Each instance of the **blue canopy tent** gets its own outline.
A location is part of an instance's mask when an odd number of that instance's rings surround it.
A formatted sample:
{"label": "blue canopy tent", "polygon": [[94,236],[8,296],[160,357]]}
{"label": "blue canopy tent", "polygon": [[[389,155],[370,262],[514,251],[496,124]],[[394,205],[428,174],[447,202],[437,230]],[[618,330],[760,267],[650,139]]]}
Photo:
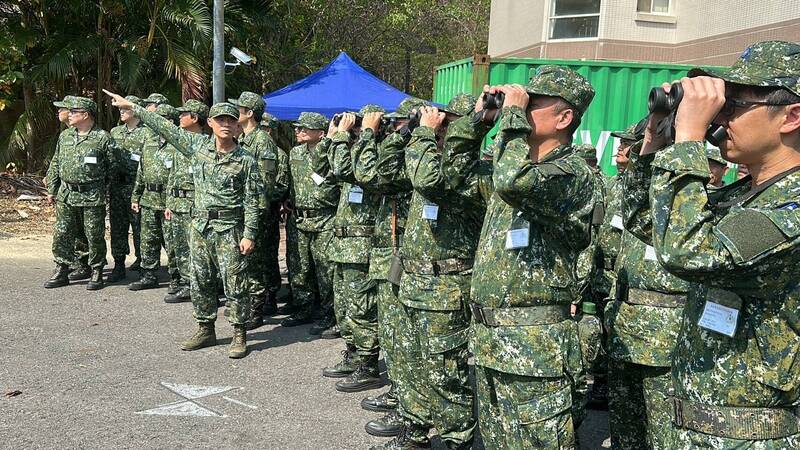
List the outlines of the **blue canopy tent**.
{"label": "blue canopy tent", "polygon": [[401,101],[408,95],[376,77],[355,63],[345,52],[341,52],[333,61],[318,71],[305,78],[264,96],[266,111],[281,120],[296,120],[302,111],[318,112],[329,118],[338,112],[358,110],[365,104],[377,104],[389,111],[394,111]]}

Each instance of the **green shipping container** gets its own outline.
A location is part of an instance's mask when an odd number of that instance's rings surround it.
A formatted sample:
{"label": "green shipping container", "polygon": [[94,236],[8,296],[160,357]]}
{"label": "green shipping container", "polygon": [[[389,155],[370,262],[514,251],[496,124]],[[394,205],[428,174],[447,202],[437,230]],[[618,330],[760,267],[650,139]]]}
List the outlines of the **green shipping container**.
{"label": "green shipping container", "polygon": [[[456,61],[438,67],[435,76],[433,101],[445,104],[455,95],[462,92],[470,92],[478,96],[485,84],[492,85],[516,83],[525,84],[539,66],[551,64],[569,67],[588,79],[596,91],[593,102],[585,114],[575,138],[576,144],[593,144],[598,150],[598,160],[604,173],[614,176],[617,172],[614,159],[619,140],[609,134],[623,129],[647,115],[647,99],[651,87],[682,78],[692,66],[672,64],[611,61],[557,60],[518,58],[502,58],[492,59],[486,55],[476,55],[475,57]],[[735,177],[735,170],[730,170],[726,179],[729,183]]]}

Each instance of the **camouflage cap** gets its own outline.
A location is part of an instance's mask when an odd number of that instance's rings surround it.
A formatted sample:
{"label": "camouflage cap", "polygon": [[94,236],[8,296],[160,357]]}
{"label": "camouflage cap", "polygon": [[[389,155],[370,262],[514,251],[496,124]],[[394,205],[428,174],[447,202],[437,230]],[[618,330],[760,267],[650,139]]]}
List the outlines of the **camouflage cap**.
{"label": "camouflage cap", "polygon": [[276,127],[278,122],[276,118],[272,115],[266,112],[265,111],[262,115],[262,119],[260,123],[261,126],[264,126],[272,128]]}
{"label": "camouflage cap", "polygon": [[367,104],[362,107],[357,114],[357,115],[362,117],[367,114],[369,113],[376,112],[385,112],[384,108],[378,105],[374,104]]}
{"label": "camouflage cap", "polygon": [[597,161],[597,154],[596,149],[593,145],[587,144],[578,144],[580,145],[575,145],[574,150],[577,155],[586,160],[590,160]]}
{"label": "camouflage cap", "polygon": [[400,103],[395,111],[391,113],[385,115],[385,117],[390,118],[405,118],[415,109],[417,109],[423,106],[430,105],[430,102],[411,96],[406,98]]}
{"label": "camouflage cap", "polygon": [[525,87],[526,91],[531,94],[558,97],[562,98],[577,108],[581,114],[587,110],[593,99],[595,92],[589,81],[576,72],[568,68],[554,65],[545,65],[538,68],[536,73]]}
{"label": "camouflage cap", "polygon": [[800,44],[786,41],[767,41],[753,44],[743,52],[738,60],[729,68],[722,69],[702,68],[696,68],[689,71],[689,77],[702,76],[706,75],[719,78],[732,83],[750,86],[776,87],[787,89],[796,95],[800,95]]}
{"label": "camouflage cap", "polygon": [[240,94],[239,99],[228,99],[228,102],[239,107],[241,107],[253,110],[263,110],[265,107],[265,102],[261,96],[253,92],[245,91]]}
{"label": "camouflage cap", "polygon": [[92,100],[86,97],[80,97],[76,96],[71,98],[69,102],[67,102],[67,107],[71,109],[82,109],[90,112],[94,115],[97,111],[96,103]]}
{"label": "camouflage cap", "polygon": [[297,121],[293,122],[295,126],[305,127],[305,128],[317,130],[323,130],[327,128],[328,124],[328,120],[321,114],[313,112],[302,112],[299,117]]}
{"label": "camouflage cap", "polygon": [[719,164],[727,166],[727,162],[721,155],[720,149],[715,147],[706,147],[706,157],[710,160],[719,163]]}
{"label": "camouflage cap", "polygon": [[176,108],[179,114],[186,113],[193,113],[203,118],[208,117],[209,107],[204,103],[198,100],[194,99],[188,99],[182,107]]}
{"label": "camouflage cap", "polygon": [[144,104],[142,99],[136,96],[132,95],[129,95],[125,97],[125,101],[126,100],[136,105],[141,106]]}
{"label": "camouflage cap", "polygon": [[156,107],[155,113],[159,115],[168,119],[174,120],[179,118],[179,114],[176,108],[168,104],[161,104]]}
{"label": "camouflage cap", "polygon": [[626,128],[624,131],[612,132],[610,136],[624,140],[633,141],[638,141],[639,139],[637,136],[636,131],[637,123],[634,123]]}
{"label": "camouflage cap", "polygon": [[75,97],[67,94],[61,101],[55,101],[51,103],[58,108],[69,108],[70,101]]}
{"label": "camouflage cap", "polygon": [[208,116],[210,118],[214,118],[222,116],[229,116],[234,118],[238,120],[239,116],[239,111],[237,106],[233,104],[226,102],[222,102],[214,104],[210,109]]}
{"label": "camouflage cap", "polygon": [[471,94],[461,93],[453,97],[446,106],[440,109],[441,111],[452,114],[463,116],[470,113],[474,108],[477,102],[477,98]]}
{"label": "camouflage cap", "polygon": [[167,98],[163,95],[159,93],[151,93],[148,97],[141,101],[145,105],[150,104],[154,104],[158,105],[165,104],[169,103]]}

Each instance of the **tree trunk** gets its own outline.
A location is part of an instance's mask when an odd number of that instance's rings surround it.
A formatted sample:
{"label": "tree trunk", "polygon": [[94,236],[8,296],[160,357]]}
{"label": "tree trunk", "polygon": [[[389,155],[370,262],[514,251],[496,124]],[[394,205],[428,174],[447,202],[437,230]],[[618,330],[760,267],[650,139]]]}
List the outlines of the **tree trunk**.
{"label": "tree trunk", "polygon": [[26,153],[25,158],[25,172],[29,173],[33,173],[34,153],[38,143],[33,128],[31,119],[29,115],[33,110],[34,89],[29,70],[25,70],[23,76],[23,100],[25,109],[26,123],[25,147]]}

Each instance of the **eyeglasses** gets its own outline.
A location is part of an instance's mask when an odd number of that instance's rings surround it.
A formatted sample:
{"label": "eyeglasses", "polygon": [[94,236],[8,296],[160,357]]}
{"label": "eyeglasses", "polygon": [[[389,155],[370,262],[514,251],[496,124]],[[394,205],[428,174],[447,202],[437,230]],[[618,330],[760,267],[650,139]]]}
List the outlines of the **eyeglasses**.
{"label": "eyeglasses", "polygon": [[298,133],[306,133],[311,130],[310,129],[306,127],[295,127],[295,132]]}
{"label": "eyeglasses", "polygon": [[780,103],[764,101],[755,101],[726,98],[726,100],[720,111],[720,115],[727,117],[731,117],[735,112],[737,108],[748,108],[754,106],[785,106],[793,103]]}

